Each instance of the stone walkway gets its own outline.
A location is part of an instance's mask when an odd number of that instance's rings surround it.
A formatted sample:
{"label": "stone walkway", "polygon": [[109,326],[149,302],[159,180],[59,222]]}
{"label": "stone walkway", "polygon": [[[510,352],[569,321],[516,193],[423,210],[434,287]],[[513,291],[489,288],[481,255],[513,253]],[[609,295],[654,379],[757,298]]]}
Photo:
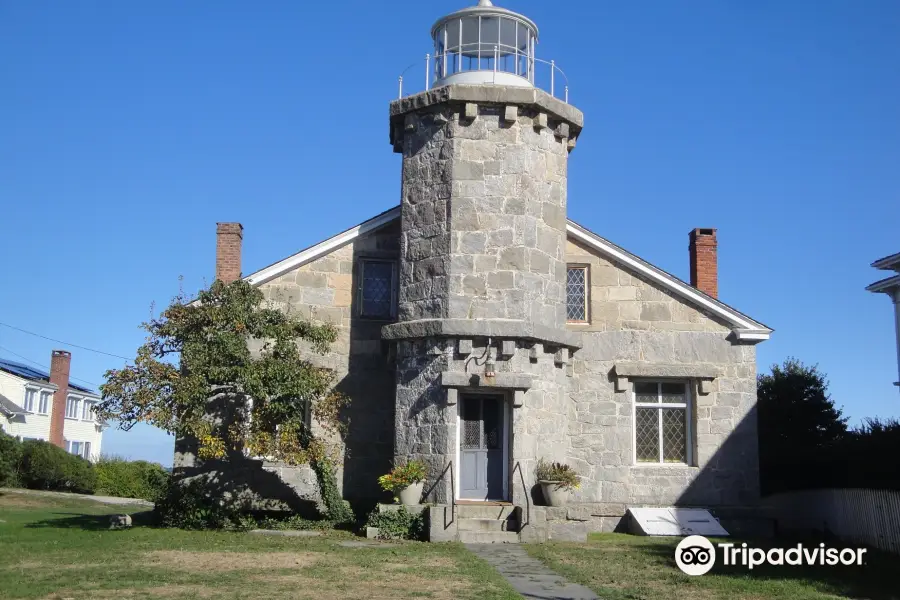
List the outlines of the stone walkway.
{"label": "stone walkway", "polygon": [[466,544],[466,548],[495,568],[525,599],[534,600],[601,600],[592,591],[583,586],[569,582],[536,559],[529,556],[521,545],[515,544]]}

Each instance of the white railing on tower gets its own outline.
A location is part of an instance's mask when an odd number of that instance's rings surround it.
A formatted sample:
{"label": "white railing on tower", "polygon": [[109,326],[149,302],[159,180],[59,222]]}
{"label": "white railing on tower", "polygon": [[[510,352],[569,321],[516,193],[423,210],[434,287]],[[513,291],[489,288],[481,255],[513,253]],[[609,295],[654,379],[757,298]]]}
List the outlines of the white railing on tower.
{"label": "white railing on tower", "polygon": [[[515,69],[510,69],[507,59],[512,57],[503,54],[499,46],[495,46],[491,56],[480,56],[476,59],[481,68],[464,68],[461,55],[454,53],[437,54],[433,56],[429,54],[425,54],[425,70],[424,87],[414,84],[407,75],[422,62],[411,63],[398,77],[398,99],[429,90],[444,77],[467,72],[501,72],[513,74],[527,80],[533,85],[568,103],[569,99],[569,83],[566,74],[555,62],[532,57],[520,74],[521,63],[516,59]],[[556,96],[556,80],[557,74],[563,77],[564,85],[561,97]]]}

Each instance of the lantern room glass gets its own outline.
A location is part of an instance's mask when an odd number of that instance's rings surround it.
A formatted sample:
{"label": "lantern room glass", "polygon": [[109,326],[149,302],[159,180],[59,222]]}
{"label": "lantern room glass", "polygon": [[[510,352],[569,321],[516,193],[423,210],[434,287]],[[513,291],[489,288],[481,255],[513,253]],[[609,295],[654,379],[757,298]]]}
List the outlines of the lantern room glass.
{"label": "lantern room glass", "polygon": [[482,14],[451,19],[437,28],[434,35],[435,76],[437,80],[465,71],[499,71],[517,75],[534,84],[534,60],[536,33],[530,26],[521,20],[505,14],[494,15]]}

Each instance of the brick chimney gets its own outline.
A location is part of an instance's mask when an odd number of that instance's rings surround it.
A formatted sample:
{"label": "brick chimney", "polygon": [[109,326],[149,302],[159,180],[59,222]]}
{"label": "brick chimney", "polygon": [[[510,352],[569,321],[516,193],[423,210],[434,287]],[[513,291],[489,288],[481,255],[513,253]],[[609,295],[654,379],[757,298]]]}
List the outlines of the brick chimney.
{"label": "brick chimney", "polygon": [[717,267],[717,246],[716,229],[698,228],[689,233],[690,275],[690,282],[692,286],[714,298],[718,298]]}
{"label": "brick chimney", "polygon": [[241,223],[217,223],[216,278],[227,284],[241,278],[241,263],[242,227]]}
{"label": "brick chimney", "polygon": [[65,448],[64,433],[66,406],[70,371],[71,353],[63,350],[53,350],[51,360],[50,383],[57,386],[52,405],[49,442],[61,448]]}

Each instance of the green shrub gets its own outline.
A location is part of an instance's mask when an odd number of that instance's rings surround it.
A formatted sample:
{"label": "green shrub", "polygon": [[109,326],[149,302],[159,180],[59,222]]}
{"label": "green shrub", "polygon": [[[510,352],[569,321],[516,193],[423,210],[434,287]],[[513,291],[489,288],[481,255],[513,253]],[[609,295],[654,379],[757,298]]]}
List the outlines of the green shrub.
{"label": "green shrub", "polygon": [[101,457],[94,466],[97,473],[97,493],[112,496],[143,499],[155,502],[165,493],[170,475],[161,465],[141,460],[135,461],[128,461],[119,457]]}
{"label": "green shrub", "polygon": [[21,485],[34,489],[64,491],[84,493],[93,493],[96,486],[96,474],[90,462],[80,457],[68,453],[56,446],[47,442],[35,440],[29,440],[22,443],[22,451],[19,466],[19,476]]}
{"label": "green shrub", "polygon": [[212,497],[207,483],[201,478],[196,478],[189,481],[170,479],[165,492],[155,504],[154,514],[159,524],[166,527],[175,527],[185,529],[245,529],[251,526],[252,519],[238,506]]}
{"label": "green shrub", "polygon": [[370,513],[366,525],[370,527],[374,527],[379,529],[378,538],[383,539],[400,539],[419,540],[423,539],[425,528],[425,519],[424,512],[417,514],[410,513],[405,506],[401,505],[395,510],[380,511],[378,507]]}
{"label": "green shrub", "polygon": [[5,487],[15,487],[19,485],[18,468],[21,459],[22,445],[16,438],[8,435],[0,431],[0,486]]}
{"label": "green shrub", "polygon": [[310,530],[325,531],[334,529],[335,525],[333,521],[321,519],[319,520],[313,520],[302,517],[298,515],[293,515],[284,518],[268,517],[262,518],[256,521],[255,527],[260,529],[279,530]]}

